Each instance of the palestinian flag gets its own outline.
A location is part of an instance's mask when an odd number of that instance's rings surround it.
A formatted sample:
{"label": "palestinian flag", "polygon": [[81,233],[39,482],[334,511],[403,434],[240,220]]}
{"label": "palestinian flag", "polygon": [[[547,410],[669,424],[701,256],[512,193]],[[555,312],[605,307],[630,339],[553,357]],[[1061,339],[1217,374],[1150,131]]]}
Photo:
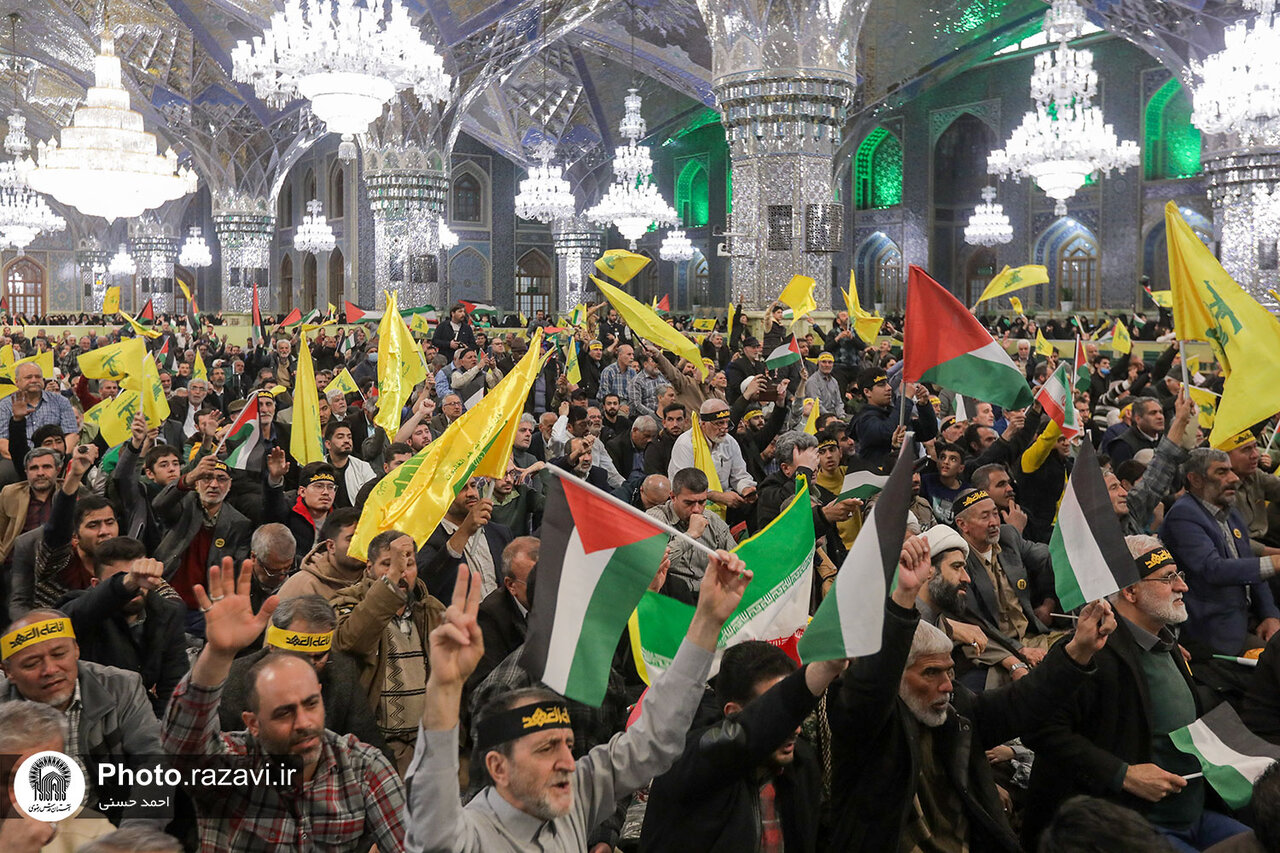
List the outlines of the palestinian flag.
{"label": "palestinian flag", "polygon": [[304,327],[304,332],[307,325],[318,325],[321,316],[319,310],[314,308],[300,319],[300,325]]}
{"label": "palestinian flag", "polygon": [[304,320],[299,308],[295,308],[279,323],[277,328],[288,328],[299,324]]}
{"label": "palestinian flag", "polygon": [[598,708],[605,695],[613,653],[627,622],[660,565],[669,537],[655,521],[612,502],[603,493],[587,484],[555,477],[549,485],[542,534],[542,549],[534,604],[529,615],[528,632],[520,663],[534,678],[561,695]]}
{"label": "palestinian flag", "polygon": [[359,322],[367,313],[349,301],[344,301],[345,318],[345,322],[349,324]]}
{"label": "palestinian flag", "polygon": [[909,436],[873,509],[845,558],[834,585],[823,600],[798,645],[801,660],[806,663],[875,654],[881,647],[886,598],[894,586],[905,534],[916,446]]}
{"label": "palestinian flag", "polygon": [[1057,524],[1051,536],[1050,547],[1056,592],[1063,611],[1067,612],[1138,582],[1139,576],[1126,544],[1119,520],[1115,515],[1092,442],[1083,442],[1058,510]]}
{"label": "palestinian flag", "polygon": [[801,356],[796,338],[793,334],[788,341],[771,352],[766,360],[766,366],[770,369],[776,369],[797,363],[801,360]]}
{"label": "palestinian flag", "polygon": [[842,484],[841,491],[836,500],[855,498],[865,501],[878,494],[883,490],[889,479],[887,475],[880,475],[870,471],[857,471],[846,475]]}
{"label": "palestinian flag", "polygon": [[1057,424],[1068,439],[1073,439],[1081,433],[1082,429],[1074,403],[1075,389],[1072,385],[1069,366],[1065,362],[1060,364],[1036,393],[1035,400],[1040,403],[1046,414]]}
{"label": "palestinian flag", "polygon": [[919,267],[910,265],[904,338],[904,379],[910,382],[926,381],[1010,409],[1022,409],[1032,404],[1032,394],[1024,376],[1013,363],[1008,354],[987,332],[967,308]]}
{"label": "palestinian flag", "polygon": [[229,468],[246,469],[248,465],[248,459],[259,443],[261,434],[258,412],[258,397],[255,392],[249,398],[237,417],[228,430],[223,440],[223,445],[229,445],[230,449],[225,459]]}
{"label": "palestinian flag", "polygon": [[1077,336],[1074,364],[1074,387],[1077,392],[1084,393],[1090,389],[1092,381],[1084,345],[1081,338]]}
{"label": "palestinian flag", "polygon": [[148,299],[148,301],[137,315],[136,319],[142,322],[155,323],[155,313],[152,299]]}
{"label": "palestinian flag", "polygon": [[156,361],[161,369],[167,370],[171,367],[172,356],[170,352],[170,337],[166,337],[157,355]]}
{"label": "palestinian flag", "polygon": [[669,294],[664,294],[662,298],[655,305],[656,310],[670,313]]}
{"label": "palestinian flag", "polygon": [[1262,739],[1247,729],[1229,703],[1224,702],[1194,723],[1170,733],[1169,737],[1178,749],[1198,759],[1207,780],[1231,808],[1239,809],[1248,804],[1252,796],[1254,783],[1274,763],[1280,760],[1280,747]]}
{"label": "palestinian flag", "polygon": [[253,334],[256,339],[264,344],[267,340],[268,336],[267,328],[263,322],[260,307],[258,287],[256,283],[253,286],[252,314]]}
{"label": "palestinian flag", "polygon": [[[781,647],[793,657],[798,657],[795,647],[808,622],[815,540],[808,483],[804,483],[787,508],[759,533],[739,544],[734,551],[754,574],[742,600],[722,628],[717,647],[722,649],[749,640],[762,640]],[[655,677],[669,667],[693,617],[694,607],[647,590],[627,624],[638,673],[651,685]]]}

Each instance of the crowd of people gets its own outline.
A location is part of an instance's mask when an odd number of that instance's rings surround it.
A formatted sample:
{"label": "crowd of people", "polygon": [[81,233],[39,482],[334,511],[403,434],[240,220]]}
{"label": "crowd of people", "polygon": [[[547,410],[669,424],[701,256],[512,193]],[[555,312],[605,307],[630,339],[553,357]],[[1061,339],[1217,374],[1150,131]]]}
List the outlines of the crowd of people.
{"label": "crowd of people", "polygon": [[[610,851],[1232,851],[1280,850],[1280,769],[1261,775],[1250,808],[1230,810],[1168,735],[1227,702],[1254,733],[1280,745],[1280,487],[1269,422],[1210,447],[1183,379],[1220,393],[1223,377],[1208,364],[1186,373],[1172,343],[1151,362],[1086,341],[1090,386],[1074,399],[1084,430],[1073,441],[1036,405],[1017,411],[903,379],[901,343],[891,319],[879,341],[862,341],[847,313],[794,328],[801,361],[771,369],[764,359],[793,336],[782,306],[698,333],[702,366],[645,342],[604,302],[554,340],[525,404],[504,478],[466,481],[436,529],[380,531],[359,560],[350,547],[361,512],[377,484],[441,436],[528,351],[530,334],[480,327],[456,304],[419,340],[429,375],[408,398],[393,434],[375,425],[379,371],[375,326],[287,327],[238,347],[220,326],[160,317],[147,340],[171,414],[159,424],[138,413],[124,442],[111,445],[86,411],[121,392],[119,380],[85,378],[80,358],[132,333],[48,335],[4,328],[13,392],[0,401],[0,672],[0,754],[13,763],[50,748],[75,757],[89,781],[83,811],[57,825],[17,815],[0,820],[1,851]],[[537,577],[550,466],[581,478],[706,546],[673,537],[649,588],[694,607],[694,618],[672,666],[647,689],[627,638],[619,636],[602,705],[581,705],[543,687],[521,665]],[[875,502],[844,495],[850,473],[887,474],[911,433],[918,448],[907,529],[876,655],[801,665],[778,646],[751,640],[717,651],[717,639],[753,574],[732,549],[779,516],[807,481],[816,540],[811,608],[828,593]],[[1080,442],[1093,444],[1139,581],[1070,615],[1060,605],[1050,544]],[[146,811],[129,784],[100,785],[99,765],[161,757],[177,762],[220,758],[256,768],[284,757],[300,772],[288,785],[167,788],[168,809]],[[299,464],[290,451],[300,347],[310,348],[326,460]],[[1048,378],[1061,354],[1037,354],[1032,320],[992,319],[992,327],[1033,390]],[[228,427],[251,401],[257,408],[258,443],[229,459]],[[1135,339],[1162,340],[1170,323],[1129,315]],[[1074,319],[1038,329],[1049,339],[1091,332]],[[572,334],[580,357],[571,382],[563,342]],[[694,420],[711,453],[699,468]],[[29,356],[52,350],[54,376]],[[540,311],[527,329],[554,323]]]}

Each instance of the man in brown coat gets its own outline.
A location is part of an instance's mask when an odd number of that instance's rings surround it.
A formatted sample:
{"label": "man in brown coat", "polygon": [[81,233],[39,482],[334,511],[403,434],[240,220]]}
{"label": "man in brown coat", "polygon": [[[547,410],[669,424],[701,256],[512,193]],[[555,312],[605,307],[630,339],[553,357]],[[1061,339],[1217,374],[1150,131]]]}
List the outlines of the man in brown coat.
{"label": "man in brown coat", "polygon": [[365,575],[365,563],[348,555],[348,550],[359,516],[359,510],[351,507],[332,510],[320,528],[315,545],[304,557],[298,571],[287,579],[277,593],[281,600],[314,594],[328,599],[341,590],[360,582]]}
{"label": "man in brown coat", "polygon": [[365,686],[379,728],[402,776],[407,769],[416,743],[417,730],[425,705],[429,633],[442,621],[445,607],[427,592],[426,584],[417,577],[416,548],[413,538],[394,529],[377,535],[368,546],[369,561],[365,579],[334,594],[330,600],[339,618],[333,648],[351,653],[360,665],[361,683]]}
{"label": "man in brown coat", "polygon": [[58,476],[62,463],[61,453],[46,447],[37,447],[28,451],[24,460],[25,480],[0,488],[0,561],[7,559],[17,537],[23,533],[41,526],[49,519],[54,491],[60,483]]}

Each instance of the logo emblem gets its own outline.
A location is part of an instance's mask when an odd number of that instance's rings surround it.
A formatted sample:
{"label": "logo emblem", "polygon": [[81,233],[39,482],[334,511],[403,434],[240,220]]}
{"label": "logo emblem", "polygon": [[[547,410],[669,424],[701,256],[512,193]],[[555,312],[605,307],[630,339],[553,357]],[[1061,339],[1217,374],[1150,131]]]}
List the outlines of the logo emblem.
{"label": "logo emblem", "polygon": [[1027,583],[1026,579],[1018,579],[1016,585],[1019,590],[1025,590],[1027,587]]}
{"label": "logo emblem", "polygon": [[1235,538],[1240,539],[1242,538],[1242,534],[1240,530],[1236,528],[1233,528],[1232,531]]}
{"label": "logo emblem", "polygon": [[28,816],[44,822],[57,822],[72,816],[79,811],[85,797],[86,783],[83,770],[72,758],[61,752],[49,750],[36,753],[23,761],[14,777],[14,798],[19,809]]}
{"label": "logo emblem", "polygon": [[219,538],[214,541],[215,547],[221,548],[225,547],[226,542],[224,538]]}

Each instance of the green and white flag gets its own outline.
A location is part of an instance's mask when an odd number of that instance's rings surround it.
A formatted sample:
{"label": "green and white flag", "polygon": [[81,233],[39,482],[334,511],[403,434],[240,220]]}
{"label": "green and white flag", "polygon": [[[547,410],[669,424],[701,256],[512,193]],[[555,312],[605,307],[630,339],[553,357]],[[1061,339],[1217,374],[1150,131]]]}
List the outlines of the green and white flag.
{"label": "green and white flag", "polygon": [[882,491],[890,478],[886,475],[880,475],[870,471],[857,471],[846,475],[842,484],[841,491],[836,500],[855,498],[866,501]]}
{"label": "green and white flag", "polygon": [[1242,808],[1251,800],[1254,782],[1274,763],[1280,759],[1280,746],[1269,743],[1248,730],[1231,706],[1224,702],[1194,723],[1171,732],[1169,736],[1178,749],[1199,759],[1205,777],[1227,804],[1234,809]]}
{"label": "green and white flag", "polygon": [[261,430],[258,413],[258,394],[252,393],[237,417],[230,427],[222,440],[230,449],[225,459],[228,468],[247,469],[249,457],[260,442]]}
{"label": "green and white flag", "polygon": [[886,598],[894,587],[905,534],[916,447],[915,440],[909,436],[883,490],[843,563],[832,588],[823,600],[798,645],[801,660],[806,663],[874,654],[881,648]]}
{"label": "green and white flag", "polygon": [[767,369],[776,369],[797,363],[802,359],[796,338],[793,334],[787,342],[781,345],[769,354],[766,360]]}
{"label": "green and white flag", "polygon": [[1058,510],[1058,521],[1051,536],[1050,547],[1056,591],[1061,606],[1066,612],[1138,582],[1138,569],[1129,553],[1119,521],[1113,509],[1092,442],[1084,441]]}

